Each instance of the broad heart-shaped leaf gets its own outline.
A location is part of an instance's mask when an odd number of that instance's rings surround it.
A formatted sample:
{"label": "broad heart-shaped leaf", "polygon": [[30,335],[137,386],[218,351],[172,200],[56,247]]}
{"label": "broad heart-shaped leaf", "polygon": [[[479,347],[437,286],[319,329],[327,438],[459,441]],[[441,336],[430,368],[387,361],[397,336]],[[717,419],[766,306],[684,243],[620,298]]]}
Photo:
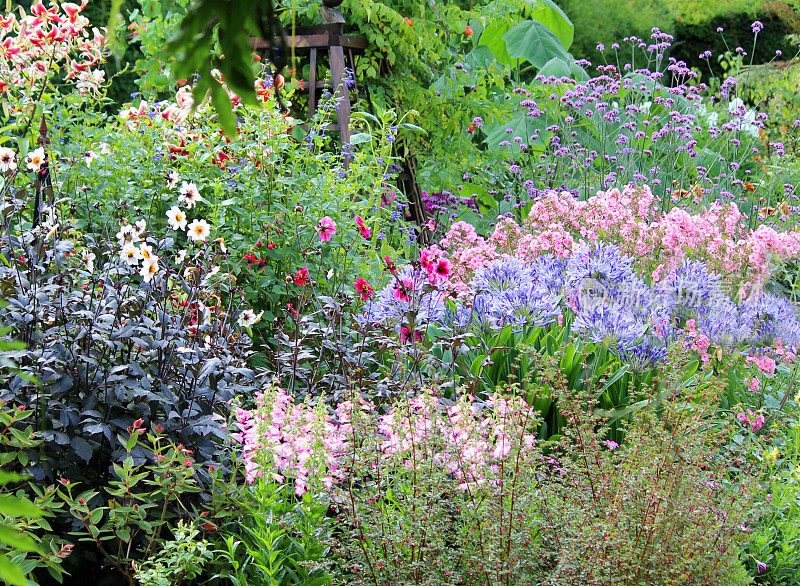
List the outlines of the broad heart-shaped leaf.
{"label": "broad heart-shaped leaf", "polygon": [[554,58],[559,58],[568,63],[571,59],[556,35],[542,23],[532,20],[526,20],[516,25],[503,36],[510,58],[523,58],[538,69],[544,67],[547,62]]}
{"label": "broad heart-shaped leaf", "polygon": [[517,60],[512,58],[509,52],[504,36],[507,32],[513,28],[517,21],[517,19],[508,18],[498,19],[487,26],[482,33],[479,40],[479,47],[484,46],[490,49],[495,58],[499,62],[510,67],[515,67],[517,64]]}
{"label": "broad heart-shaped leaf", "polygon": [[543,76],[554,76],[558,78],[565,77],[569,77],[571,74],[569,63],[557,57],[550,60],[540,69],[538,73]]}
{"label": "broad heart-shaped leaf", "polygon": [[485,45],[479,45],[467,54],[464,59],[464,64],[473,69],[488,69],[495,59],[495,56],[490,48]]}
{"label": "broad heart-shaped leaf", "polygon": [[558,38],[564,49],[569,49],[573,41],[574,33],[574,26],[564,12],[551,0],[537,0],[537,4],[533,9],[531,14],[532,18],[548,27]]}

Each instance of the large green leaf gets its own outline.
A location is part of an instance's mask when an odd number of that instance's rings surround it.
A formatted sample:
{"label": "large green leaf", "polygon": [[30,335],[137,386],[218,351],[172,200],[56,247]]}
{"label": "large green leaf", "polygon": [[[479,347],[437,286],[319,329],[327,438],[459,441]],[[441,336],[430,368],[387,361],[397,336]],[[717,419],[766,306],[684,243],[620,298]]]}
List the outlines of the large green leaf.
{"label": "large green leaf", "polygon": [[0,542],[8,545],[12,547],[23,551],[32,552],[38,551],[38,547],[35,541],[29,536],[13,528],[5,526],[0,526]]}
{"label": "large green leaf", "polygon": [[518,61],[512,58],[507,47],[504,35],[513,28],[518,19],[507,18],[499,19],[487,25],[480,37],[479,46],[484,46],[489,48],[497,61],[510,67],[516,67]]}
{"label": "large green leaf", "polygon": [[570,77],[571,72],[569,63],[557,57],[550,60],[540,69],[538,73],[543,76]]}
{"label": "large green leaf", "polygon": [[479,45],[467,54],[464,59],[464,64],[470,68],[479,70],[484,69],[489,69],[495,57],[490,47],[483,45]]}
{"label": "large green leaf", "polygon": [[13,586],[27,586],[28,582],[22,570],[5,555],[0,555],[0,578],[1,578]]}
{"label": "large green leaf", "polygon": [[539,69],[545,66],[551,59],[559,58],[568,63],[571,59],[558,38],[548,27],[538,21],[526,20],[516,25],[503,36],[510,57],[524,59]]}
{"label": "large green leaf", "polygon": [[533,10],[531,16],[551,30],[558,38],[564,49],[569,49],[573,41],[574,31],[574,26],[564,12],[551,0],[537,0],[537,5]]}
{"label": "large green leaf", "polygon": [[22,499],[9,495],[0,495],[0,514],[15,518],[20,517],[39,517],[44,513],[41,509],[28,500]]}

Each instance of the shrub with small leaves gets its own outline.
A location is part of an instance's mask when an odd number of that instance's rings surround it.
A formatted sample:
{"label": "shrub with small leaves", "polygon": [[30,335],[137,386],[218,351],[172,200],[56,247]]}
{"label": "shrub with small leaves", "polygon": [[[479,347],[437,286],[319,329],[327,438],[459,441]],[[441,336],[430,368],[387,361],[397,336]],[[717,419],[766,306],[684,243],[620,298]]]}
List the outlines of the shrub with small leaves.
{"label": "shrub with small leaves", "polygon": [[[157,551],[163,554],[171,549],[176,555],[183,549],[180,544],[169,546],[171,527],[175,520],[195,521],[202,516],[194,514],[195,495],[202,490],[198,481],[198,470],[202,466],[195,461],[192,451],[180,444],[176,445],[163,436],[158,428],[148,433],[142,420],[136,420],[125,435],[118,438],[126,453],[123,461],[114,465],[114,479],[99,490],[93,487],[78,493],[78,484],[63,478],[58,491],[81,528],[73,534],[80,536],[82,541],[93,543],[102,556],[133,586],[140,568],[153,569],[158,565]],[[199,560],[185,560],[187,566],[171,568],[177,572],[173,577],[184,578],[195,571]],[[151,455],[147,462],[137,464],[134,455],[138,449]],[[176,532],[173,542],[192,538],[185,533],[182,538]],[[194,556],[204,558],[203,549],[194,549]],[[144,559],[144,566],[139,565]]]}
{"label": "shrub with small leaves", "polygon": [[203,567],[212,557],[212,553],[209,549],[209,542],[204,539],[198,539],[199,530],[180,521],[174,531],[174,539],[163,543],[158,551],[148,559],[136,564],[134,578],[143,586],[180,586],[186,580],[191,580],[200,575]]}
{"label": "shrub with small leaves", "polygon": [[37,569],[46,569],[50,576],[60,582],[64,573],[59,563],[70,555],[73,545],[62,541],[51,534],[51,526],[45,518],[62,508],[63,504],[56,501],[56,489],[52,486],[40,486],[24,483],[29,478],[12,471],[21,469],[27,458],[25,449],[39,446],[42,441],[33,437],[32,427],[27,421],[34,411],[3,402],[0,412],[0,578],[14,586],[27,586],[29,582],[26,576]]}

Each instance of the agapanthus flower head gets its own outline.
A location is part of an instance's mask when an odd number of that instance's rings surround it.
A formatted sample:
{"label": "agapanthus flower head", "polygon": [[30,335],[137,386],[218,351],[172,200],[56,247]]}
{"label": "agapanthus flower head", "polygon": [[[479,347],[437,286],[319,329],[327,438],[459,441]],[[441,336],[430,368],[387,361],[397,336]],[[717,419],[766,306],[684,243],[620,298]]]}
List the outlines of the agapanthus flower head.
{"label": "agapanthus flower head", "polygon": [[577,292],[588,278],[606,287],[611,287],[629,280],[634,277],[633,258],[622,253],[617,246],[599,241],[592,245],[582,242],[576,245],[566,264],[565,273],[567,289],[572,292]]}
{"label": "agapanthus flower head", "polygon": [[563,312],[559,304],[560,298],[550,294],[529,282],[516,289],[507,290],[494,296],[490,302],[490,315],[494,320],[497,327],[512,325],[519,329],[526,326],[540,327],[554,323]]}
{"label": "agapanthus flower head", "polygon": [[320,219],[315,229],[318,234],[321,241],[326,242],[330,241],[336,230],[336,224],[334,220],[328,216],[326,216]]}
{"label": "agapanthus flower head", "polygon": [[660,365],[665,358],[668,352],[668,347],[663,341],[651,338],[627,343],[622,343],[610,349],[617,356],[628,365],[632,372],[641,373],[656,367]]}
{"label": "agapanthus flower head", "polygon": [[673,310],[687,312],[691,314],[697,314],[705,312],[711,305],[722,302],[728,298],[722,287],[721,277],[716,273],[709,270],[705,263],[689,259],[684,259],[683,263],[663,285],[663,289],[674,301]]}
{"label": "agapanthus flower head", "polygon": [[712,305],[698,315],[697,320],[697,328],[713,342],[726,346],[735,346],[746,342],[750,342],[753,338],[753,325],[755,317],[755,312],[753,308],[744,304],[739,307],[729,299],[724,299]]}
{"label": "agapanthus flower head", "polygon": [[790,300],[771,293],[765,293],[756,301],[751,303],[745,302],[747,306],[751,307],[754,313],[753,326],[754,337],[763,344],[770,345],[777,340],[790,347],[800,346],[800,322],[798,322],[798,309]]}
{"label": "agapanthus flower head", "polygon": [[500,260],[494,261],[477,271],[471,282],[472,289],[477,292],[481,292],[498,293],[507,290],[516,288],[529,278],[529,274],[526,265],[518,259],[514,258],[506,258]]}
{"label": "agapanthus flower head", "polygon": [[538,257],[528,266],[528,273],[531,279],[537,286],[546,289],[551,295],[558,295],[562,294],[565,280],[566,259],[550,254],[546,254]]}
{"label": "agapanthus flower head", "polygon": [[573,322],[572,330],[580,334],[583,339],[590,342],[623,345],[631,344],[643,337],[649,327],[635,318],[632,312],[624,308],[613,305],[597,305],[580,311]]}

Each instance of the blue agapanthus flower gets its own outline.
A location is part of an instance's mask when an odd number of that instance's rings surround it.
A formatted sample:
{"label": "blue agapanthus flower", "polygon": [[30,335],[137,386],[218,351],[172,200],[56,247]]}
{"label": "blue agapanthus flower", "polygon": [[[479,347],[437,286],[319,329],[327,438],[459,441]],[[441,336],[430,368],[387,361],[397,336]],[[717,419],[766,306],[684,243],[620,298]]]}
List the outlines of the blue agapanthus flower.
{"label": "blue agapanthus flower", "polygon": [[743,343],[752,342],[754,334],[753,329],[755,314],[753,308],[746,305],[738,306],[729,299],[724,299],[708,307],[697,315],[696,321],[698,330],[715,343],[725,346],[736,346]]}
{"label": "blue agapanthus flower", "polygon": [[612,352],[619,357],[621,361],[627,363],[633,372],[641,373],[657,366],[663,361],[668,352],[668,345],[657,339],[651,338],[631,343],[624,343],[611,348]]}
{"label": "blue agapanthus flower", "polygon": [[634,278],[633,258],[622,253],[617,246],[605,243],[601,241],[592,246],[582,242],[576,246],[567,261],[565,269],[565,276],[567,291],[574,293],[579,292],[590,281],[612,291],[619,285]]}
{"label": "blue agapanthus flower", "polygon": [[642,338],[648,329],[648,325],[636,319],[633,313],[627,309],[614,305],[599,305],[581,310],[573,321],[572,330],[580,334],[582,338],[592,343],[630,344]]}
{"label": "blue agapanthus flower", "polygon": [[796,346],[800,344],[800,326],[797,307],[789,299],[768,293],[761,296],[756,302],[745,302],[746,309],[752,312],[753,319],[752,323],[754,340],[765,345],[769,345],[778,340],[782,340],[786,346]]}
{"label": "blue agapanthus flower", "polygon": [[538,286],[547,290],[552,295],[563,295],[566,276],[565,271],[567,263],[566,259],[559,258],[553,255],[547,254],[536,258],[528,267],[528,273],[530,276],[530,280]]}
{"label": "blue agapanthus flower", "polygon": [[471,320],[480,330],[491,329],[496,330],[512,324],[517,330],[527,326],[542,326],[555,322],[558,316],[562,314],[559,295],[563,278],[563,268],[549,259],[544,259],[540,262],[528,266],[516,258],[508,258],[493,262],[477,272],[472,282],[473,299]]}
{"label": "blue agapanthus flower", "polygon": [[515,289],[505,291],[491,298],[490,303],[490,314],[496,328],[501,328],[508,324],[520,328],[527,326],[544,326],[555,322],[562,313],[559,296],[548,294],[547,289],[541,288],[535,283],[529,282]]}
{"label": "blue agapanthus flower", "polygon": [[703,262],[688,259],[684,259],[683,263],[673,275],[663,283],[660,288],[666,299],[671,300],[673,314],[696,315],[705,312],[714,305],[730,299],[723,289],[720,275],[709,270]]}
{"label": "blue agapanthus flower", "polygon": [[495,261],[477,271],[471,283],[471,287],[474,292],[479,294],[483,292],[494,293],[499,293],[508,290],[517,288],[523,284],[529,277],[529,267],[519,260],[515,258],[507,258],[501,260]]}

